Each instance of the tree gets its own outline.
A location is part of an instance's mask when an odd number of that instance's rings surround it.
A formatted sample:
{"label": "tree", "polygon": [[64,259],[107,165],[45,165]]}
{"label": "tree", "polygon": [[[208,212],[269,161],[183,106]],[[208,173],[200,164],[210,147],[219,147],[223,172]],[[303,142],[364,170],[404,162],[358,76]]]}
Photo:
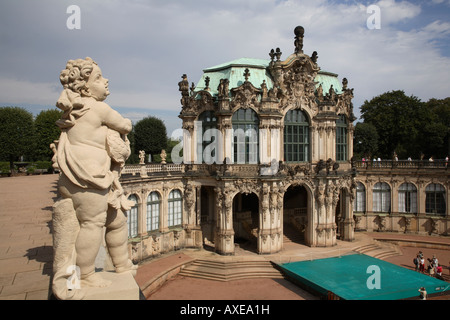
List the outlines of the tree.
{"label": "tree", "polygon": [[356,158],[368,157],[372,158],[377,153],[378,149],[378,134],[376,128],[372,124],[368,123],[363,123],[359,122],[355,125],[354,136],[354,154]]}
{"label": "tree", "polygon": [[417,142],[423,127],[432,120],[432,114],[423,102],[413,96],[407,97],[403,91],[398,90],[385,93],[378,96],[369,101],[366,100],[361,107],[361,116],[365,123],[371,124],[375,127],[379,137],[378,144],[378,152],[380,157],[390,159],[395,151],[401,159],[410,156],[415,157],[419,157],[420,151],[420,147]]}
{"label": "tree", "polygon": [[[450,154],[450,97],[443,99],[430,99],[426,104],[435,117],[433,121],[430,125],[434,124],[436,127],[434,131],[439,134],[439,137],[443,140],[441,146],[436,146],[435,153],[435,157],[443,159]],[[425,135],[424,140],[430,140],[426,137]],[[427,130],[431,130],[428,127]]]}
{"label": "tree", "polygon": [[9,161],[10,165],[11,174],[14,174],[14,161],[18,161],[20,156],[30,156],[33,151],[35,139],[34,133],[33,118],[32,114],[24,109],[19,107],[2,107],[0,110],[0,158],[5,161]]}
{"label": "tree", "polygon": [[167,145],[167,132],[166,127],[163,121],[155,117],[149,116],[137,122],[134,128],[134,149],[137,154],[140,150],[144,150],[146,154],[157,155],[161,154],[161,150],[166,149]]}
{"label": "tree", "polygon": [[51,143],[59,138],[61,132],[60,128],[56,125],[56,121],[60,119],[62,112],[56,109],[51,109],[42,111],[38,114],[34,122],[35,126],[36,137],[36,141],[35,160],[45,160],[50,161],[53,155],[53,151],[49,147]]}

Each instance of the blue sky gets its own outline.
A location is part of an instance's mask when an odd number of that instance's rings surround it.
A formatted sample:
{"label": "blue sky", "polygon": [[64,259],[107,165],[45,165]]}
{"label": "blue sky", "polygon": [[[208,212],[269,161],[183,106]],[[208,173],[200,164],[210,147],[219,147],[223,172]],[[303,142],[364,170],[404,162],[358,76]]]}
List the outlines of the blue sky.
{"label": "blue sky", "polygon": [[[359,108],[364,101],[390,90],[404,90],[407,95],[414,95],[425,101],[431,98],[444,98],[450,96],[450,0],[414,1],[383,0],[375,1],[289,0],[285,1],[265,0],[165,0],[155,1],[133,0],[85,1],[69,0],[0,0],[0,106],[12,105],[24,107],[36,114],[42,110],[53,108],[62,88],[59,82],[59,74],[69,59],[92,57],[99,65],[108,79],[111,94],[106,101],[123,115],[135,121],[149,115],[156,116],[164,120],[169,134],[182,125],[178,115],[181,109],[178,85],[182,74],[187,73],[189,81],[197,83],[205,68],[243,57],[269,59],[269,50],[280,46],[284,59],[294,51],[293,30],[299,24],[305,28],[304,51],[309,54],[317,50],[321,69],[338,73],[340,79],[346,77],[354,91],[355,114],[359,117]],[[367,27],[368,5],[377,5],[380,9],[381,28],[372,30]],[[80,29],[69,30],[66,23],[70,15],[66,11],[71,4],[80,7]]]}

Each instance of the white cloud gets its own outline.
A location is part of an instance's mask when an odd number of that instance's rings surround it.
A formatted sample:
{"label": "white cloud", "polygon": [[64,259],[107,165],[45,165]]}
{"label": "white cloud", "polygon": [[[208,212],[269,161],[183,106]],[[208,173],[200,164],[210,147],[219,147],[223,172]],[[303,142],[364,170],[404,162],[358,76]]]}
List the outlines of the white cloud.
{"label": "white cloud", "polygon": [[0,77],[0,99],[1,103],[11,103],[12,105],[23,104],[33,104],[50,105],[54,106],[60,94],[54,83],[38,82],[23,81],[15,79]]}
{"label": "white cloud", "polygon": [[[443,56],[438,49],[439,45],[449,40],[450,22],[439,20],[418,24],[425,7],[406,1],[382,0],[372,2],[381,9],[381,30],[369,30],[366,25],[368,15],[366,6],[356,1],[298,0],[277,1],[273,0],[173,1],[116,0],[105,3],[97,1],[76,1],[81,9],[81,31],[70,31],[65,28],[67,3],[41,0],[38,4],[17,0],[8,4],[0,13],[0,27],[15,30],[15,34],[0,33],[2,76],[0,83],[0,102],[42,103],[54,105],[61,89],[58,79],[59,73],[68,59],[90,56],[97,61],[110,82],[111,95],[107,101],[110,105],[138,112],[130,115],[135,119],[144,114],[167,110],[177,114],[180,110],[180,95],[177,84],[185,72],[190,82],[198,83],[204,68],[242,57],[268,58],[270,49],[280,47],[284,59],[295,50],[293,29],[299,24],[305,27],[304,52],[310,54],[317,50],[321,69],[338,73],[340,78],[347,77],[350,87],[355,88],[355,113],[364,100],[387,91],[401,89],[424,100],[432,97],[443,98],[449,95],[447,87],[450,82],[450,58]],[[179,123],[179,118],[165,115],[166,122]],[[399,24],[403,30],[396,29]]]}
{"label": "white cloud", "polygon": [[383,25],[388,25],[417,17],[421,11],[421,6],[413,4],[407,1],[398,2],[394,0],[381,0],[375,4],[379,6],[381,10],[382,21]]}

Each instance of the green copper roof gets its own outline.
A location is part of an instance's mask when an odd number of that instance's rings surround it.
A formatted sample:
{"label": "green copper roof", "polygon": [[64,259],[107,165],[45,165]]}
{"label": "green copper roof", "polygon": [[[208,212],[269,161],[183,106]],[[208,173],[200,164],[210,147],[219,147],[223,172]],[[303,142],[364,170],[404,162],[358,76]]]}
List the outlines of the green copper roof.
{"label": "green copper roof", "polygon": [[323,91],[323,96],[329,92],[329,88],[330,88],[332,84],[334,89],[337,94],[341,94],[342,92],[342,85],[338,78],[338,75],[330,72],[320,70],[316,76],[315,81],[318,82],[316,86],[317,89],[321,83]]}
{"label": "green copper roof", "polygon": [[264,80],[269,89],[273,87],[273,82],[270,75],[266,69],[270,62],[269,60],[245,58],[234,60],[223,64],[204,69],[204,73],[197,85],[196,91],[205,89],[205,80],[207,76],[210,79],[209,86],[211,94],[215,96],[221,79],[229,79],[229,89],[241,86],[245,80],[244,75],[245,69],[249,68],[250,75],[248,79],[258,89]]}
{"label": "green copper roof", "polygon": [[[255,87],[259,88],[264,80],[269,90],[273,87],[273,81],[267,69],[271,60],[248,58],[241,58],[235,60],[211,67],[203,70],[204,73],[196,86],[195,91],[204,90],[206,77],[209,77],[210,82],[209,83],[210,93],[213,95],[217,95],[217,89],[221,79],[229,79],[229,89],[239,87],[245,80],[244,75],[245,69],[249,69],[250,75],[248,79]],[[342,93],[342,88],[336,74],[320,70],[315,79],[317,83],[316,88],[322,83],[323,95],[327,94],[331,85],[333,85],[335,92],[339,94]]]}

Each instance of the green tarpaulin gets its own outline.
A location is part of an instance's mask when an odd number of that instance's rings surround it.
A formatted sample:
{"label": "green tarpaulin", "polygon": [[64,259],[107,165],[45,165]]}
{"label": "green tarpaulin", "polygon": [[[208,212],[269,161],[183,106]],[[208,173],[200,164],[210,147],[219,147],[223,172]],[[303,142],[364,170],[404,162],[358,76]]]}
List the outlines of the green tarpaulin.
{"label": "green tarpaulin", "polygon": [[345,300],[395,300],[419,297],[419,287],[425,287],[428,295],[448,291],[450,284],[446,282],[415,271],[409,270],[385,261],[362,254],[353,254],[344,256],[308,261],[303,261],[283,264],[279,265],[284,272],[295,280],[321,294],[326,295],[330,292]]}

